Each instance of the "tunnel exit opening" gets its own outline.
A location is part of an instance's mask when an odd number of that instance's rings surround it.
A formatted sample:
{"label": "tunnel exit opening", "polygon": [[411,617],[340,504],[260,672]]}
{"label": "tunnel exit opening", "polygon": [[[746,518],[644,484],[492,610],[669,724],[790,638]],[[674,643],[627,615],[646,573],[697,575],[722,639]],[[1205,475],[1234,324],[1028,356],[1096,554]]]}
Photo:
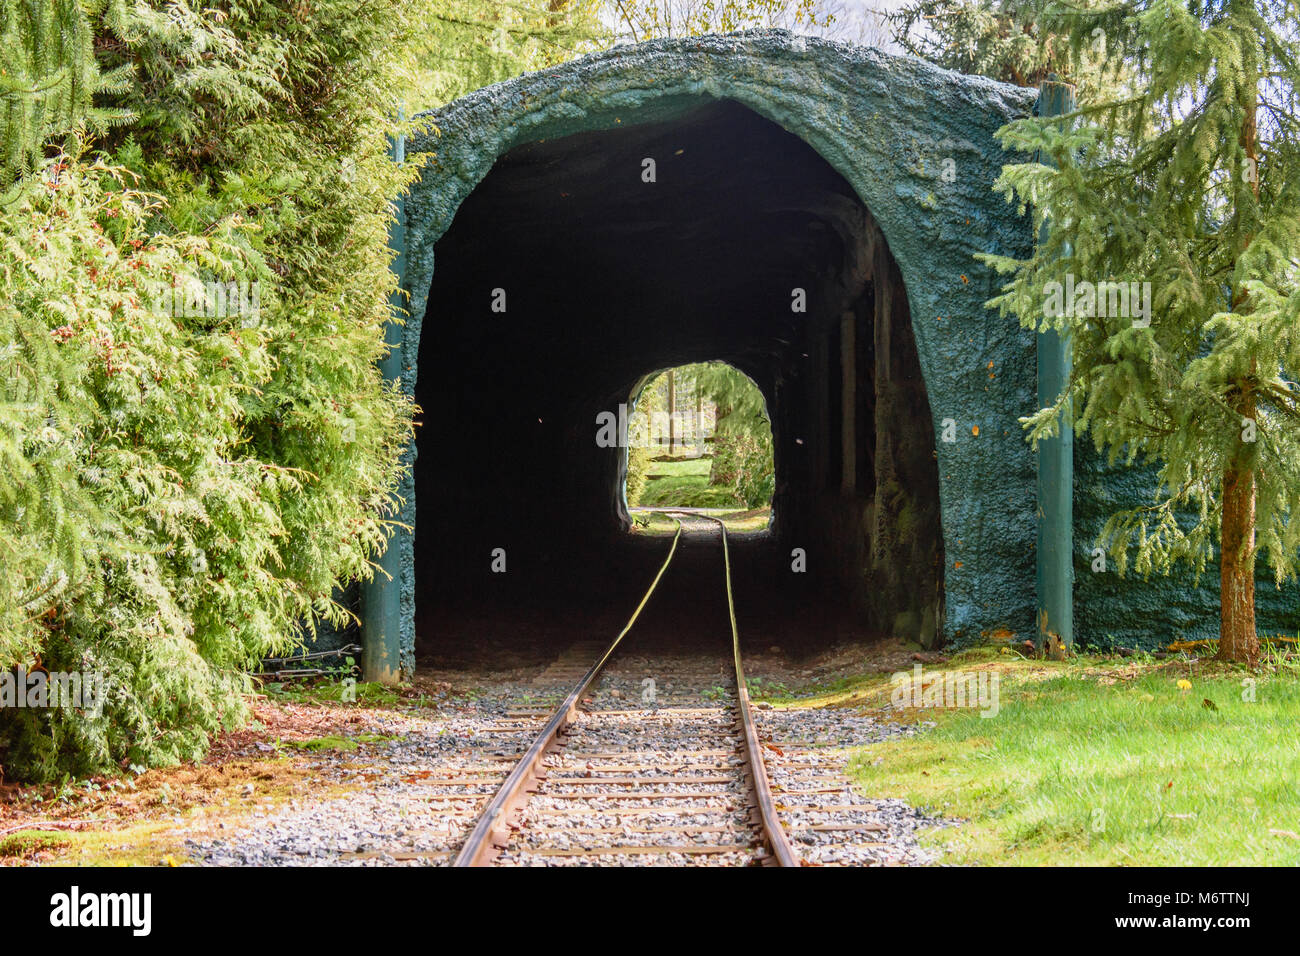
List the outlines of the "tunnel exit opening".
{"label": "tunnel exit opening", "polygon": [[767,530],[775,480],[771,423],[766,400],[758,386],[746,374],[724,362],[704,362],[670,368],[646,376],[634,389],[627,406],[623,467],[619,475],[624,510],[619,517],[629,516],[633,530],[659,533],[674,526],[662,513],[668,508],[719,516],[733,533],[750,533]]}
{"label": "tunnel exit opening", "polygon": [[771,532],[745,554],[737,588],[803,625],[806,640],[828,642],[853,630],[935,643],[942,636],[944,562],[933,424],[901,275],[878,225],[849,183],[801,139],[736,102],[723,100],[682,111],[676,118],[525,143],[505,153],[464,201],[434,249],[435,267],[420,339],[416,397],[425,414],[417,437],[414,599],[418,643],[447,631],[438,615],[455,607],[480,620],[486,608],[619,611],[642,589],[658,555],[632,528],[625,493],[628,450],[598,439],[600,427],[645,381],[646,372],[718,361],[748,378],[763,397],[771,435]]}

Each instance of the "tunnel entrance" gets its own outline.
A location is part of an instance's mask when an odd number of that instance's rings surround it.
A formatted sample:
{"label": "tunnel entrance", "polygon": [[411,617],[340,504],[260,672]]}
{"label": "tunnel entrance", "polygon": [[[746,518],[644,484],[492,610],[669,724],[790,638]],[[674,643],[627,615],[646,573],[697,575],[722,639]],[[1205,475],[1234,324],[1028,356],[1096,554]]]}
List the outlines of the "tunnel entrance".
{"label": "tunnel entrance", "polygon": [[721,361],[677,366],[645,377],[628,397],[624,468],[621,478],[624,505],[635,530],[662,533],[674,527],[662,509],[683,509],[719,517],[736,534],[767,530],[775,477],[771,425],[766,400],[758,386],[744,373]]}
{"label": "tunnel entrance", "polygon": [[598,442],[599,423],[625,403],[646,370],[715,359],[742,371],[763,391],[771,418],[775,472],[771,534],[738,555],[737,598],[770,607],[767,621],[789,621],[794,639],[825,643],[850,631],[915,639],[930,647],[943,636],[944,564],[934,432],[902,277],[877,224],[850,184],[801,139],[736,102],[723,100],[683,112],[672,119],[525,143],[505,153],[463,202],[433,251],[436,264],[422,325],[416,397],[424,412],[417,438],[414,592],[417,647],[464,632],[467,619],[482,631],[487,609],[532,609],[549,621],[559,614],[624,615],[662,556],[662,542],[636,540],[623,499],[625,450]]}

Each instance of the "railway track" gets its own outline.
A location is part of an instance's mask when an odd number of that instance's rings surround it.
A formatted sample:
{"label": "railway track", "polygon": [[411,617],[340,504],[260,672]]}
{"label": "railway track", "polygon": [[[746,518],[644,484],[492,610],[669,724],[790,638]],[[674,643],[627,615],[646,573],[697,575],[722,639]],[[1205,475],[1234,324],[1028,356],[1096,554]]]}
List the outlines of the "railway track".
{"label": "railway track", "polygon": [[[655,862],[685,864],[798,866],[800,861],[778,816],[750,703],[741,657],[726,531],[720,520],[709,518],[719,527],[724,565],[718,590],[725,591],[731,655],[717,654],[715,673],[688,673],[670,663],[655,666],[664,688],[712,684],[706,698],[661,698],[653,681],[640,696],[599,711],[586,705],[601,679],[618,676],[635,681],[638,671],[619,675],[620,651],[677,554],[682,537],[680,519],[669,553],[627,624],[595,660],[549,716],[481,812],[452,865],[461,866]],[[700,668],[698,653],[686,667]]]}

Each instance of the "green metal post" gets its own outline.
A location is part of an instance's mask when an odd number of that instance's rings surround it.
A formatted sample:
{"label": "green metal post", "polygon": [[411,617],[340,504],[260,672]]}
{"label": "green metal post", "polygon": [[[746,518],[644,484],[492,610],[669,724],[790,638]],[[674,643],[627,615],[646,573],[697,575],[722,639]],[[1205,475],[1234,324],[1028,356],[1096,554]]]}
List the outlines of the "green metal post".
{"label": "green metal post", "polygon": [[[1036,568],[1038,645],[1049,657],[1061,657],[1073,644],[1073,508],[1073,429],[1062,424],[1059,435],[1038,444],[1037,494],[1038,498]],[[1071,346],[1068,335],[1050,329],[1037,336],[1037,398],[1040,409],[1054,403],[1069,380],[1072,365]],[[1075,91],[1072,85],[1056,81],[1054,76],[1041,84],[1038,108],[1039,116],[1057,116],[1069,114],[1075,110]],[[1048,227],[1045,223],[1039,241],[1045,241]],[[1051,162],[1050,157],[1041,157],[1042,162]]]}
{"label": "green metal post", "polygon": [[[362,586],[362,670],[364,680],[394,685],[401,681],[400,625],[401,617],[400,594],[400,556],[397,537],[410,533],[402,529],[395,529],[386,549],[377,561],[379,567],[372,579]],[[396,216],[389,233],[389,244],[395,254],[391,267],[398,277],[399,291],[394,292],[390,301],[395,310],[403,307],[400,289],[404,279],[406,248],[403,198],[399,196],[396,202]],[[390,320],[384,332],[389,351],[380,364],[380,372],[389,380],[400,379],[402,370],[402,325]],[[405,159],[405,135],[399,134],[390,146],[393,161],[401,165]]]}

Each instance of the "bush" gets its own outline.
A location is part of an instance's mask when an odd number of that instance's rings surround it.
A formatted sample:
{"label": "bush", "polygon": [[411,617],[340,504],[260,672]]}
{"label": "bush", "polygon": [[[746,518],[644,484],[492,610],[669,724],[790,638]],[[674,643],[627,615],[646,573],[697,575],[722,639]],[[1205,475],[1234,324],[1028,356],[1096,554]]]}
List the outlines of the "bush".
{"label": "bush", "polygon": [[[312,3],[248,0],[197,7],[187,0],[0,2],[6,79],[0,79],[0,628],[0,668],[100,671],[110,684],[104,713],[0,708],[0,772],[36,780],[197,758],[213,730],[242,716],[245,666],[270,652],[290,652],[321,620],[341,626],[349,616],[332,595],[372,573],[372,559],[386,544],[414,407],[379,371],[395,283],[387,241],[393,198],[415,177],[422,156],[399,168],[386,157],[399,105],[417,108],[560,57],[602,32],[591,3],[560,9],[538,0],[484,13],[463,0],[318,0]],[[194,314],[174,306],[228,281],[256,283],[256,315]],[[94,157],[73,156],[42,166],[52,143],[76,143],[87,129],[97,135]]]}
{"label": "bush", "polygon": [[[0,422],[0,654],[0,666],[100,673],[107,681],[104,711],[97,717],[73,710],[0,709],[0,758],[9,773],[32,779],[103,771],[119,760],[140,763],[173,761],[201,754],[208,733],[240,712],[242,680],[234,668],[261,653],[286,633],[276,614],[274,552],[284,531],[273,501],[302,487],[302,478],[252,459],[244,451],[242,400],[273,374],[266,334],[229,319],[184,320],[154,307],[175,289],[203,292],[203,269],[218,269],[225,280],[257,281],[257,273],[226,232],[209,239],[150,236],[145,223],[163,207],[158,199],[130,188],[122,170],[63,156],[42,169],[32,188],[0,218]],[[249,582],[240,592],[224,582]]]}
{"label": "bush", "polygon": [[774,460],[770,435],[764,432],[757,434],[748,429],[718,433],[714,440],[715,452],[710,473],[710,485],[729,487],[739,501],[743,502],[746,508],[757,508],[770,503],[774,490]]}
{"label": "bush", "polygon": [[[289,652],[321,620],[342,624],[348,612],[332,600],[339,586],[371,575],[371,561],[384,545],[411,426],[412,404],[378,372],[394,283],[386,240],[392,198],[415,173],[385,157],[398,67],[394,42],[412,25],[398,0],[362,6],[326,0],[309,8],[258,2],[197,14],[184,3],[90,6],[99,71],[111,77],[95,104],[130,122],[103,128],[96,159],[66,158],[26,177],[20,197],[0,207],[0,359],[3,363],[0,495],[0,668],[96,671],[109,681],[107,704],[99,718],[73,710],[0,709],[0,762],[10,777],[38,780],[195,758],[221,723],[241,718],[245,667],[270,651]],[[156,299],[194,298],[224,281],[258,283],[255,315],[153,309]]]}
{"label": "bush", "polygon": [[625,487],[625,500],[629,506],[637,506],[640,502],[648,481],[647,472],[654,453],[647,447],[634,445],[628,449],[627,468]]}

